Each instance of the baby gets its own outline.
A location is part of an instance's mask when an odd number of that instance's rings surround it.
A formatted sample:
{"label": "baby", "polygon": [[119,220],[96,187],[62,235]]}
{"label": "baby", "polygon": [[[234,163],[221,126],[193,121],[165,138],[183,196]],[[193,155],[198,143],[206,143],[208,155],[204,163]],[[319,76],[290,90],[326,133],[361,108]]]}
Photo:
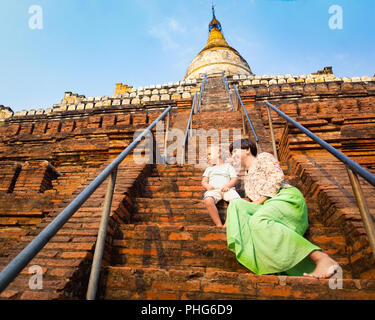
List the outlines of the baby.
{"label": "baby", "polygon": [[236,171],[232,165],[223,162],[219,148],[215,147],[208,151],[207,160],[210,165],[203,174],[202,186],[207,190],[204,195],[204,202],[209,214],[216,226],[225,228],[227,223],[222,224],[216,205],[221,200],[229,202],[234,199],[240,198],[240,195],[236,191],[234,187],[237,183],[238,179]]}

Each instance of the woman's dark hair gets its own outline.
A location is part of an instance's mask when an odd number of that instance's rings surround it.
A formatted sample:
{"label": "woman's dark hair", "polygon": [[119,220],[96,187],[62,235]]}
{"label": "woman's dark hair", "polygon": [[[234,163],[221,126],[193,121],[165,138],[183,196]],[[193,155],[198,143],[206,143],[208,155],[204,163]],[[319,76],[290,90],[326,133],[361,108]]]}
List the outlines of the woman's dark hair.
{"label": "woman's dark hair", "polygon": [[230,144],[229,149],[231,155],[234,148],[235,149],[243,149],[247,150],[250,149],[251,153],[254,157],[256,157],[258,152],[256,142],[251,139],[238,139]]}

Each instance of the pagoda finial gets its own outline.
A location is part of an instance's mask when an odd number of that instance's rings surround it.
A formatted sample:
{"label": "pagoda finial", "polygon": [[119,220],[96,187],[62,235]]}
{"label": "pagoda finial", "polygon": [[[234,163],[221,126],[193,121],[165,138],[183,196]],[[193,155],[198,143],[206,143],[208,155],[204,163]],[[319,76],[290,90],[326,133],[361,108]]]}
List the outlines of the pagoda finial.
{"label": "pagoda finial", "polygon": [[213,3],[212,6],[212,12],[213,16],[212,20],[209,25],[209,32],[215,27],[220,31],[222,31],[222,28],[220,22],[216,19],[215,12],[215,8]]}

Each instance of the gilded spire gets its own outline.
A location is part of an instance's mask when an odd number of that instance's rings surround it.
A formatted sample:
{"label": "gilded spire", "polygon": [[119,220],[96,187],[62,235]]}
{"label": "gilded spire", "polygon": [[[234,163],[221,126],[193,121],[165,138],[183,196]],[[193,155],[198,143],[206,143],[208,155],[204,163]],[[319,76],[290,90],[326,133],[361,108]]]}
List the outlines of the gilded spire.
{"label": "gilded spire", "polygon": [[209,25],[209,32],[211,32],[211,30],[215,27],[220,31],[222,31],[222,28],[220,22],[216,19],[215,14],[215,9],[213,4],[212,6],[212,10],[213,18]]}
{"label": "gilded spire", "polygon": [[202,51],[215,47],[229,47],[229,46],[224,37],[222,33],[222,27],[220,23],[216,18],[215,13],[215,9],[213,5],[212,8],[212,13],[213,17],[209,25],[209,33],[210,31],[209,37],[207,43],[205,47]]}
{"label": "gilded spire", "polygon": [[216,19],[214,6],[212,6],[212,19],[209,25],[209,36],[205,46],[191,62],[186,72],[184,79],[190,78],[200,78],[203,73],[211,74],[214,73],[220,73],[223,71],[233,74],[244,74],[248,75],[252,74],[250,68],[247,63],[235,49],[228,45],[222,32],[222,27],[219,21]]}

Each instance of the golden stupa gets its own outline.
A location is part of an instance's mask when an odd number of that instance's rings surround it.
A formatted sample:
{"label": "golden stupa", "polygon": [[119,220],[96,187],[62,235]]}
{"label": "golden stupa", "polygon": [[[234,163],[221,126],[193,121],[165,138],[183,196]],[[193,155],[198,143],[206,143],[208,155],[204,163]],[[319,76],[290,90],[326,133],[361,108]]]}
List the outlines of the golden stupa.
{"label": "golden stupa", "polygon": [[213,18],[209,25],[209,37],[206,45],[193,60],[190,64],[185,75],[184,80],[201,78],[205,72],[207,75],[221,73],[224,71],[226,75],[240,74],[248,75],[252,74],[250,67],[246,61],[235,49],[228,45],[222,33],[222,28],[220,23],[216,18],[214,8],[212,8],[213,14]]}

